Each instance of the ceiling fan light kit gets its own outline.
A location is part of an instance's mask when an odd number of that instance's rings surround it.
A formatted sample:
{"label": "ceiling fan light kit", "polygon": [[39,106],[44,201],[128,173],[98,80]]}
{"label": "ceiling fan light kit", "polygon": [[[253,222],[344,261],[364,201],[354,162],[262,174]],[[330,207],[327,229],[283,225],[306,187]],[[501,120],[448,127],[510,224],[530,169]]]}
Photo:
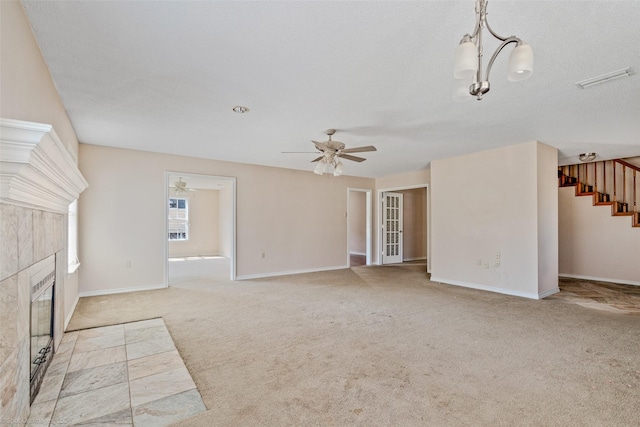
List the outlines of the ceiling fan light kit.
{"label": "ceiling fan light kit", "polygon": [[[476,0],[475,12],[476,16],[476,22],[473,33],[464,35],[456,49],[453,74],[456,81],[454,89],[454,100],[464,100],[471,99],[474,95],[479,101],[490,88],[489,77],[494,61],[503,48],[512,43],[517,44],[509,57],[508,72],[508,81],[520,81],[529,78],[533,71],[533,49],[516,36],[502,37],[495,33],[488,23],[486,13],[488,0]],[[501,42],[494,52],[489,61],[484,74],[482,68],[483,47],[482,42],[483,31],[485,27],[490,34]]]}

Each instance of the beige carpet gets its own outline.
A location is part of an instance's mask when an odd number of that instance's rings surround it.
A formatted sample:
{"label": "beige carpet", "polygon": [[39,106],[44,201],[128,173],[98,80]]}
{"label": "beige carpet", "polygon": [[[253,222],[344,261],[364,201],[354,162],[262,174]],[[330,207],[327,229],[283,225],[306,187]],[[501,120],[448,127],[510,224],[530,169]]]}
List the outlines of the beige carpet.
{"label": "beige carpet", "polygon": [[367,267],[258,280],[188,285],[159,290],[81,299],[70,324],[70,330],[162,316],[209,410],[179,425],[189,426],[523,426],[637,426],[640,413],[640,317],[590,309],[559,299],[536,301],[428,282],[422,265]]}

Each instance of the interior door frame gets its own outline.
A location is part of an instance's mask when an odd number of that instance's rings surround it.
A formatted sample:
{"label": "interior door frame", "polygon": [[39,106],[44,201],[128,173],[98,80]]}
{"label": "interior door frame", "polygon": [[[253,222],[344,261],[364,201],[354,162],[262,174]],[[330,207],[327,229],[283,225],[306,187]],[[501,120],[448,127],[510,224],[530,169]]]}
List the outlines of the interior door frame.
{"label": "interior door frame", "polygon": [[423,188],[425,188],[426,194],[425,200],[427,240],[427,246],[426,250],[427,256],[427,272],[431,274],[431,228],[430,205],[431,207],[429,186],[428,182],[423,184],[419,184],[379,189],[376,190],[376,238],[376,258],[375,263],[378,265],[382,265],[382,253],[383,249],[382,240],[383,236],[382,229],[383,222],[382,201],[382,194],[385,192],[390,192]]}
{"label": "interior door frame", "polygon": [[169,263],[168,259],[169,249],[168,251],[169,242],[167,237],[168,223],[168,207],[170,195],[170,175],[181,175],[184,177],[194,176],[195,177],[209,178],[221,181],[226,181],[231,184],[232,198],[231,214],[232,218],[231,245],[230,278],[232,281],[236,280],[237,274],[237,265],[236,261],[237,255],[236,249],[237,227],[236,221],[237,191],[236,187],[237,183],[236,177],[222,176],[175,171],[165,171],[165,180],[164,178],[165,192],[164,224],[163,235],[165,244],[163,253],[164,259],[164,286],[169,288]]}
{"label": "interior door frame", "polygon": [[346,265],[350,268],[350,251],[349,238],[350,234],[349,223],[349,219],[352,213],[350,211],[351,204],[350,202],[351,192],[365,192],[365,204],[366,216],[365,220],[366,226],[366,234],[365,238],[366,248],[366,265],[372,265],[372,222],[372,194],[373,190],[369,189],[347,187],[347,210],[346,214],[347,218],[347,238],[346,257],[347,261]]}

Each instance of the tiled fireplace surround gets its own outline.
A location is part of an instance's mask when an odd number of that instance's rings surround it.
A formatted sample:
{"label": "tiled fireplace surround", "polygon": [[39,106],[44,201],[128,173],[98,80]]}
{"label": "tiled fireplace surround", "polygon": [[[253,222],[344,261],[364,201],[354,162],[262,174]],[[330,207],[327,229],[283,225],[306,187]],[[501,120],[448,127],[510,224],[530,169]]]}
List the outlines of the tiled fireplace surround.
{"label": "tiled fireplace surround", "polygon": [[69,205],[87,185],[76,166],[75,161],[55,134],[51,126],[5,119],[0,119],[0,234],[1,238],[0,249],[0,424],[20,425],[28,419],[30,408],[30,314],[31,299],[28,267],[52,254],[56,254],[56,281],[54,301],[54,352],[60,343],[64,332],[64,293],[67,274],[67,232],[66,211]]}
{"label": "tiled fireplace surround", "polygon": [[0,207],[0,214],[2,241],[0,248],[0,265],[2,266],[0,286],[0,322],[2,329],[0,348],[0,391],[0,409],[2,413],[2,421],[14,421],[26,420],[29,414],[30,392],[29,388],[30,364],[30,312],[31,300],[28,267],[52,254],[56,254],[56,277],[54,319],[54,349],[58,346],[64,331],[64,318],[63,295],[65,275],[67,271],[66,237],[65,215],[21,207],[2,203]]}

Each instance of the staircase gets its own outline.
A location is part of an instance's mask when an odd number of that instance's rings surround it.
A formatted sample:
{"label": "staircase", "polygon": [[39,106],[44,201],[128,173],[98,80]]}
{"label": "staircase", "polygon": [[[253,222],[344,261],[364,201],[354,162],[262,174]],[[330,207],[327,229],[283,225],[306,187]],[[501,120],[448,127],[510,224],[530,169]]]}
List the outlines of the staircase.
{"label": "staircase", "polygon": [[632,220],[632,227],[640,228],[640,212],[638,212],[638,205],[637,198],[640,193],[640,181],[635,177],[640,174],[640,168],[622,159],[609,160],[572,165],[558,166],[559,187],[566,187],[575,186],[575,196],[592,196],[594,206],[611,206],[612,216],[630,216]]}

